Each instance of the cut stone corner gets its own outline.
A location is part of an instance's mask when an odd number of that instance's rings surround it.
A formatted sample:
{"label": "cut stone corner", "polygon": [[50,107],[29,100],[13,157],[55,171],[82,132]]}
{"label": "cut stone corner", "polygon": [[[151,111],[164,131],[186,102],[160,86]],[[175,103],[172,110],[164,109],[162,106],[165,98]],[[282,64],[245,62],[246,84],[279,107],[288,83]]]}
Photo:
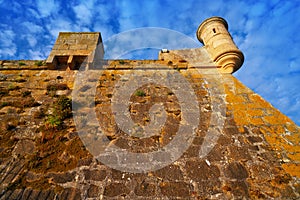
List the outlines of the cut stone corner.
{"label": "cut stone corner", "polygon": [[104,49],[100,32],[60,32],[56,41],[46,61],[46,66],[47,64],[48,69],[59,70],[64,70],[68,69],[73,70],[79,69],[81,65],[85,62],[89,63],[94,60],[95,56],[103,58]]}

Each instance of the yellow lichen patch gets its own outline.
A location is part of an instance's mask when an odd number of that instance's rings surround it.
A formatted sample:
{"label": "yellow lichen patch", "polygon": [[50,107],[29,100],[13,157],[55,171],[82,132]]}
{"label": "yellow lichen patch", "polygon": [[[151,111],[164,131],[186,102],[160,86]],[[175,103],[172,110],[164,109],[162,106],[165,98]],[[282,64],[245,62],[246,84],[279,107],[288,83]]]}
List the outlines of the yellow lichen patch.
{"label": "yellow lichen patch", "polygon": [[253,106],[252,105],[249,109],[249,104],[242,103],[238,103],[240,104],[228,104],[227,107],[228,110],[233,110],[233,111],[235,122],[239,125],[245,124],[244,125],[251,123],[249,124],[258,125],[263,125],[265,122],[260,118],[265,115],[264,110],[262,109],[252,109]]}
{"label": "yellow lichen patch", "polygon": [[287,122],[292,123],[293,123],[293,121],[289,119],[286,115],[282,114],[279,110],[275,109],[272,110],[274,110],[274,114],[273,115],[282,120],[282,124],[286,124]]}
{"label": "yellow lichen patch", "polygon": [[255,125],[263,125],[264,123],[264,121],[260,118],[250,118],[250,124]]}
{"label": "yellow lichen patch", "polygon": [[264,126],[259,129],[265,134],[267,133],[272,134],[279,135],[284,133],[285,132],[283,127],[280,125],[274,125],[270,126]]}
{"label": "yellow lichen patch", "polygon": [[188,73],[191,77],[193,79],[203,79],[203,75],[201,73],[200,74],[198,70],[194,69],[190,69],[185,72],[189,72]]}
{"label": "yellow lichen patch", "polygon": [[[299,164],[294,164],[300,161],[300,147],[297,142],[299,142],[298,134],[288,135],[286,133],[285,127],[277,125],[274,126],[264,127],[260,129],[261,131],[264,135],[266,141],[270,144],[271,148],[275,151],[277,151],[277,155],[280,159],[283,155],[287,155],[289,159],[289,163],[282,164],[282,166],[286,172],[293,176],[295,176],[300,177],[300,168]],[[270,122],[275,123],[279,123],[280,121],[279,119],[274,117],[276,119],[268,118],[274,120],[274,121],[269,120],[269,124]]]}
{"label": "yellow lichen patch", "polygon": [[231,92],[232,90],[231,86],[227,85],[229,84],[224,84],[224,90],[226,94],[233,93]]}
{"label": "yellow lichen patch", "polygon": [[236,93],[238,94],[253,93],[248,87],[244,86],[241,82],[234,78],[233,81],[234,79],[235,88],[234,88]]}
{"label": "yellow lichen patch", "polygon": [[247,103],[247,105],[246,103],[247,109],[251,110],[249,109],[265,109],[263,108],[259,105],[252,102],[251,103]]}
{"label": "yellow lichen patch", "polygon": [[[283,135],[285,133],[283,127],[281,126],[275,126],[273,127],[272,127],[261,129],[261,131],[264,135],[267,142],[273,147],[277,149],[281,149],[290,152],[300,152],[300,146],[298,145],[293,143],[290,139]],[[297,141],[297,139],[294,139],[294,141]],[[289,136],[290,138],[293,136]],[[297,137],[296,134],[295,137]]]}
{"label": "yellow lichen patch", "polygon": [[240,126],[238,125],[248,125],[249,123],[248,118],[246,116],[244,111],[240,110],[235,110],[233,111],[234,119],[234,120],[236,124],[236,125]]}
{"label": "yellow lichen patch", "polygon": [[243,103],[239,102],[241,103],[237,103],[232,105],[233,109],[234,110],[238,110],[242,111],[246,113],[248,109],[248,104]]}
{"label": "yellow lichen patch", "polygon": [[226,110],[229,111],[233,111],[234,109],[233,104],[226,104]]}
{"label": "yellow lichen patch", "polygon": [[300,143],[300,134],[294,134],[290,135],[285,135],[284,138],[285,138],[289,141],[295,145],[298,145],[299,147]]}
{"label": "yellow lichen patch", "polygon": [[207,96],[208,94],[209,93],[205,90],[197,90],[195,93],[200,96]]}
{"label": "yellow lichen patch", "polygon": [[264,136],[266,140],[272,147],[273,148],[277,150],[279,150],[281,146],[282,142],[284,142],[284,140],[274,134],[272,136],[272,134],[270,135],[266,135]]}
{"label": "yellow lichen patch", "polygon": [[283,124],[281,123],[282,119],[281,119],[276,116],[272,115],[273,116],[264,116],[263,118],[265,122],[271,125]]}
{"label": "yellow lichen patch", "polygon": [[296,152],[298,153],[288,154],[287,155],[291,160],[296,161],[300,161],[300,152]]}
{"label": "yellow lichen patch", "polygon": [[300,152],[300,146],[298,145],[292,145],[288,143],[286,142],[288,141],[284,141],[284,143],[283,141],[281,145],[282,147],[283,148],[287,151],[292,153],[295,152]]}
{"label": "yellow lichen patch", "polygon": [[253,117],[257,117],[264,116],[264,111],[261,109],[248,109],[247,112],[248,115]]}
{"label": "yellow lichen patch", "polygon": [[235,99],[235,95],[231,92],[225,90],[225,91],[227,95],[226,96],[226,100],[227,102],[232,104],[236,102]]}
{"label": "yellow lichen patch", "polygon": [[287,172],[293,176],[295,176],[300,177],[300,164],[288,163],[284,163],[286,164],[282,164],[282,166],[286,172]]}
{"label": "yellow lichen patch", "polygon": [[187,71],[189,70],[180,70],[180,73],[185,77],[186,77],[191,74]]}
{"label": "yellow lichen patch", "polygon": [[245,131],[244,127],[240,126],[236,127],[238,128],[239,133],[245,133]]}
{"label": "yellow lichen patch", "polygon": [[[300,131],[300,127],[296,126],[293,122],[291,123],[289,122],[285,124],[285,127],[288,129],[286,130],[292,133],[295,133],[299,135]],[[300,143],[300,140],[298,140],[299,141]]]}
{"label": "yellow lichen patch", "polygon": [[256,94],[251,94],[253,95],[249,95],[250,100],[257,105],[258,105],[262,108],[267,108],[272,107],[270,103],[266,102],[263,98]]}

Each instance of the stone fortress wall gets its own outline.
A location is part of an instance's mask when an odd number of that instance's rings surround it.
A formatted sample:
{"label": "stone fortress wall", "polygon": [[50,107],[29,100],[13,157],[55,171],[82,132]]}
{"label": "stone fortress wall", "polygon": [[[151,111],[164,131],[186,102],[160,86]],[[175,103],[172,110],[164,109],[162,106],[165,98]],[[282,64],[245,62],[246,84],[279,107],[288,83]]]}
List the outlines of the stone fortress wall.
{"label": "stone fortress wall", "polygon": [[[80,65],[85,62],[89,63],[103,52],[101,35],[97,33],[61,33],[58,38],[51,53],[46,61],[0,61],[0,199],[135,199],[230,199],[234,198],[269,199],[297,199],[300,195],[300,169],[299,127],[287,117],[235,78],[231,73],[239,69],[243,62],[243,55],[233,42],[229,33],[227,22],[221,18],[215,17],[204,21],[199,27],[197,34],[200,41],[204,42],[204,46],[197,49],[161,50],[158,60],[111,60],[104,62],[103,72],[99,78],[89,80],[76,88],[74,84]],[[197,100],[200,118],[196,133],[191,144],[178,160],[159,170],[141,173],[124,172],[111,168],[95,159],[79,137],[70,108],[70,99],[75,88],[79,96],[85,97],[90,83],[97,83],[94,102],[97,116],[110,145],[114,145],[132,152],[147,152],[154,151],[170,143],[175,136],[183,119],[181,103],[170,88],[155,84],[142,85],[131,95],[129,112],[132,119],[143,126],[149,123],[149,114],[151,106],[161,101],[166,111],[166,123],[161,130],[160,134],[147,138],[130,137],[117,126],[111,104],[115,101],[113,97],[116,84],[129,81],[126,77],[149,65],[162,67],[171,74],[179,73],[190,83]],[[202,149],[209,131],[216,131],[220,134],[213,147],[202,159],[198,152]],[[151,80],[152,74],[162,69],[153,68],[142,72]],[[123,165],[117,154],[109,158],[111,163]],[[212,120],[222,119],[223,123],[221,128]],[[90,54],[100,43],[100,47],[95,54]],[[82,112],[87,115],[90,111],[88,106]],[[89,122],[80,129],[89,129]]]}

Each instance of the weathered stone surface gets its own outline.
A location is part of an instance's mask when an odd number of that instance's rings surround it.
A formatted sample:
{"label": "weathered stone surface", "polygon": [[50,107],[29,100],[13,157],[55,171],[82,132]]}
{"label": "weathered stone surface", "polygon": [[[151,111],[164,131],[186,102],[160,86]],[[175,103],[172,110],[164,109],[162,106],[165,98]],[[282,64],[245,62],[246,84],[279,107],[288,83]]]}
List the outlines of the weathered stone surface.
{"label": "weathered stone surface", "polygon": [[244,166],[241,164],[237,162],[232,162],[227,165],[225,170],[224,171],[225,176],[229,178],[240,180],[245,179],[248,177],[248,173]]}
{"label": "weathered stone surface", "polygon": [[22,156],[26,154],[30,154],[34,152],[35,147],[35,143],[31,140],[20,140],[16,145],[14,149],[13,154],[16,155]]}
{"label": "weathered stone surface", "polygon": [[103,180],[106,178],[107,174],[105,170],[84,170],[85,179],[88,180],[102,181]]}
{"label": "weathered stone surface", "polygon": [[179,166],[174,165],[170,165],[154,172],[154,176],[155,175],[161,178],[165,181],[182,181],[183,179],[183,175],[181,169],[180,170]]}
{"label": "weathered stone surface", "polygon": [[160,187],[162,195],[165,195],[171,197],[186,197],[191,195],[192,186],[191,185],[184,182],[162,182],[160,185]]}
{"label": "weathered stone surface", "polygon": [[248,152],[248,151],[249,150],[244,147],[238,147],[233,145],[229,147],[229,152],[231,156],[232,157],[236,160],[250,160],[251,158]]}
{"label": "weathered stone surface", "polygon": [[135,194],[138,196],[148,197],[153,196],[155,195],[157,191],[157,187],[155,183],[147,182],[148,181],[144,181],[142,182],[137,184],[137,185],[134,190]]}
{"label": "weathered stone surface", "polygon": [[21,189],[17,189],[13,191],[12,192],[9,197],[9,199],[20,199],[22,194],[22,190]]}
{"label": "weathered stone surface", "polygon": [[209,152],[209,153],[207,157],[208,160],[211,161],[218,161],[225,160],[227,153],[228,153],[226,147],[222,146],[218,144]]}
{"label": "weathered stone surface", "polygon": [[40,191],[38,196],[37,198],[41,200],[45,200],[54,198],[55,196],[55,194],[53,190],[44,190]]}
{"label": "weathered stone surface", "polygon": [[[97,161],[91,156],[85,153],[74,123],[71,119],[64,121],[65,128],[61,130],[49,131],[41,128],[49,112],[48,108],[53,101],[43,101],[41,111],[46,112],[39,118],[31,118],[30,116],[37,107],[30,112],[26,111],[23,115],[29,115],[24,123],[19,121],[20,117],[18,113],[25,108],[18,107],[15,113],[2,113],[3,119],[15,123],[14,129],[1,133],[1,176],[0,180],[4,188],[12,181],[17,181],[20,177],[22,187],[31,187],[30,191],[24,190],[21,194],[36,197],[36,192],[32,194],[32,190],[40,191],[46,187],[52,197],[57,193],[61,197],[66,197],[74,194],[79,195],[85,194],[92,198],[103,196],[107,198],[117,198],[124,196],[132,198],[159,198],[163,196],[171,198],[183,198],[187,195],[193,197],[217,198],[224,194],[226,198],[249,198],[298,197],[296,176],[289,178],[288,174],[296,174],[297,147],[292,148],[291,144],[297,144],[297,129],[286,125],[284,119],[279,126],[278,118],[274,127],[257,124],[249,124],[251,120],[250,115],[258,115],[257,111],[245,112],[253,107],[270,106],[253,95],[234,79],[230,78],[236,85],[236,91],[247,91],[250,95],[240,95],[235,99],[233,94],[229,89],[227,99],[227,114],[223,130],[215,145],[205,158],[201,159],[198,156],[209,126],[212,109],[209,98],[205,100],[199,93],[199,104],[205,103],[201,113],[199,128],[191,145],[178,161],[155,172],[137,174],[117,171],[108,167]],[[104,89],[97,98],[97,111],[102,112],[100,124],[104,129],[111,143],[134,152],[149,152],[162,147],[170,143],[178,130],[181,118],[172,112],[178,109],[178,105],[168,103],[168,110],[171,118],[168,118],[161,136],[157,136],[150,139],[134,139],[117,129],[110,106],[112,95],[111,91],[123,72],[114,69],[105,73],[102,84]],[[159,101],[175,102],[174,95],[159,96],[160,92],[168,94],[168,89],[146,87],[149,97],[132,97],[132,104],[131,111],[141,115],[133,119],[144,124],[143,117],[147,117],[151,102],[151,91],[157,91],[152,100]],[[49,81],[45,84],[38,85],[40,91],[45,91],[37,98],[52,99],[45,92],[50,80],[59,80],[61,84],[66,84],[71,90],[74,77],[70,72],[42,71],[43,78],[48,76]],[[195,89],[204,90],[202,85],[191,78],[200,76],[195,72],[188,69],[183,74],[189,74],[188,79],[195,84]],[[12,155],[25,157],[25,164],[19,163],[19,158],[8,163],[4,161]],[[113,164],[119,164],[118,155],[107,155],[105,160]],[[171,159],[171,154],[156,154],[157,161],[163,161]],[[6,95],[16,94],[28,86],[20,84],[20,89]],[[69,184],[77,185],[79,188],[70,193]],[[55,192],[49,188],[54,187],[59,191],[63,188],[64,193]],[[232,111],[243,108],[241,116]],[[36,99],[33,84],[31,87],[32,94]],[[38,196],[47,196],[47,193],[39,192]],[[23,174],[23,170],[27,170],[23,178],[18,175]],[[6,196],[17,193],[7,191]],[[291,135],[281,135],[288,130]],[[5,96],[2,100],[6,101],[10,96]],[[236,100],[243,101],[243,104],[235,102]],[[275,150],[285,148],[283,152]],[[35,146],[27,149],[26,145]],[[57,79],[57,76],[65,77],[62,79]],[[287,139],[290,145],[285,145]],[[247,120],[241,119],[243,115]],[[270,107],[268,112],[273,112]],[[12,110],[15,106],[10,106]],[[248,108],[244,104],[248,104]],[[176,190],[180,188],[180,192]]]}
{"label": "weathered stone surface", "polygon": [[194,180],[198,181],[207,180],[214,180],[218,179],[220,175],[220,171],[218,167],[214,165],[208,166],[208,164],[204,161],[200,161],[195,159],[195,160],[188,161],[185,166],[187,172],[189,177]]}
{"label": "weathered stone surface", "polygon": [[42,192],[38,190],[31,190],[31,192],[27,199],[32,200],[37,199],[38,198],[40,193]]}
{"label": "weathered stone surface", "polygon": [[123,195],[129,194],[130,191],[128,187],[121,183],[114,183],[107,185],[104,190],[104,196],[113,197]]}
{"label": "weathered stone surface", "polygon": [[52,173],[46,176],[52,178],[54,182],[59,183],[64,183],[68,182],[73,181],[75,177],[75,173],[74,172],[72,173],[67,172],[65,173],[58,173],[56,174]]}
{"label": "weathered stone surface", "polygon": [[42,178],[42,175],[40,174],[35,173],[31,171],[28,171],[25,176],[27,182],[32,182],[36,181],[41,178]]}
{"label": "weathered stone surface", "polygon": [[247,184],[243,181],[229,181],[231,182],[226,182],[226,186],[225,186],[222,188],[227,187],[227,189],[225,190],[232,192],[232,194],[238,198],[249,198],[249,193]]}
{"label": "weathered stone surface", "polygon": [[99,187],[95,185],[90,185],[89,189],[87,191],[87,197],[89,198],[93,198],[101,196],[99,194]]}
{"label": "weathered stone surface", "polygon": [[30,196],[32,192],[32,189],[31,188],[27,188],[23,191],[22,195],[22,199],[28,199]]}
{"label": "weathered stone surface", "polygon": [[93,159],[91,158],[83,158],[85,159],[81,159],[79,160],[77,165],[78,167],[83,166],[89,166],[92,162]]}
{"label": "weathered stone surface", "polygon": [[65,188],[58,196],[59,199],[81,199],[81,197],[80,190],[75,188]]}

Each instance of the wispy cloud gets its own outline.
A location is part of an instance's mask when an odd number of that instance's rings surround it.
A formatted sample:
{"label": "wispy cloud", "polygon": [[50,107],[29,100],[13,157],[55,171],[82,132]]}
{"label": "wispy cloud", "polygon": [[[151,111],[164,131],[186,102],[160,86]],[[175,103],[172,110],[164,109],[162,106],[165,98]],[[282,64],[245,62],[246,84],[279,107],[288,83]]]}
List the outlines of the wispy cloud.
{"label": "wispy cloud", "polygon": [[22,23],[22,26],[24,26],[30,34],[41,34],[44,30],[44,28],[42,26],[38,25],[37,24],[30,21],[26,21]]}
{"label": "wispy cloud", "polygon": [[38,0],[37,3],[37,8],[41,17],[48,17],[48,16],[57,14],[59,11],[59,2],[58,2],[54,0],[48,0],[46,1],[42,0]]}
{"label": "wispy cloud", "polygon": [[58,15],[54,18],[49,20],[50,23],[47,24],[46,27],[49,32],[53,38],[55,38],[57,37],[59,32],[65,32],[76,31],[74,30],[73,29],[73,21],[71,19],[65,18],[65,17],[61,15]]}
{"label": "wispy cloud", "polygon": [[7,29],[5,30],[0,30],[0,59],[4,59],[7,56],[13,56],[15,55],[17,50],[17,46],[14,42],[15,37],[15,33],[11,30]]}
{"label": "wispy cloud", "polygon": [[73,7],[73,8],[76,15],[77,20],[83,25],[87,25],[91,24],[92,16],[92,12],[85,4],[81,4],[79,5]]}

